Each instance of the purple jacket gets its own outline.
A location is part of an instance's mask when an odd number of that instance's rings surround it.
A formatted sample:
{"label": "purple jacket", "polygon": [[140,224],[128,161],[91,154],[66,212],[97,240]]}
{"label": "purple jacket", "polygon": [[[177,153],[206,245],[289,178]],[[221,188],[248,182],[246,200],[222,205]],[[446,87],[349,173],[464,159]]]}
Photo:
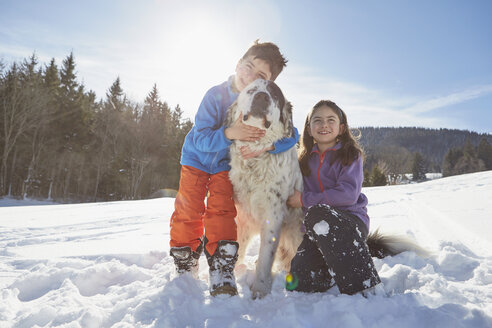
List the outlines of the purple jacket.
{"label": "purple jacket", "polygon": [[342,166],[339,160],[330,165],[330,160],[335,153],[342,145],[338,144],[332,149],[328,149],[321,155],[316,144],[314,146],[309,161],[309,166],[311,170],[311,175],[303,177],[304,185],[304,191],[301,197],[304,212],[306,213],[308,208],[314,205],[321,204],[326,204],[338,209],[347,211],[359,217],[366,225],[369,230],[369,218],[366,207],[368,203],[367,197],[361,191],[363,180],[363,163],[360,157],[348,166]]}

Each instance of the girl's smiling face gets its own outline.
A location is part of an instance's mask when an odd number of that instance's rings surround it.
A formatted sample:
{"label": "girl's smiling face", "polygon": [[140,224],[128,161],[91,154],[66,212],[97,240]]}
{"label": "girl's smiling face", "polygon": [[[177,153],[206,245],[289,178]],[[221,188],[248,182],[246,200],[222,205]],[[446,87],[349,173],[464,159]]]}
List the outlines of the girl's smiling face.
{"label": "girl's smiling face", "polygon": [[311,117],[310,122],[309,129],[309,133],[313,138],[318,145],[319,150],[323,152],[327,149],[335,146],[337,142],[337,137],[342,133],[345,125],[340,123],[340,119],[336,112],[331,108],[327,106],[321,106],[314,111]]}

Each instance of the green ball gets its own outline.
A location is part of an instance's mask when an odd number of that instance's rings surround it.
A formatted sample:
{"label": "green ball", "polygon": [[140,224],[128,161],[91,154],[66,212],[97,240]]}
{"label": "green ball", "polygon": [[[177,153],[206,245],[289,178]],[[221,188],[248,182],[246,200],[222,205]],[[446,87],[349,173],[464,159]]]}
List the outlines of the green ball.
{"label": "green ball", "polygon": [[289,273],[286,277],[286,289],[291,291],[295,289],[298,285],[298,278],[296,274],[294,273]]}

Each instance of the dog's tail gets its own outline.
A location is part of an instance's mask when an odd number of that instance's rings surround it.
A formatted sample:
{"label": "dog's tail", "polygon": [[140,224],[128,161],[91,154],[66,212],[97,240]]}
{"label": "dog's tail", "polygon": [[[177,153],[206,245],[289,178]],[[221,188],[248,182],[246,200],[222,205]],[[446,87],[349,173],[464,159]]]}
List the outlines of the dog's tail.
{"label": "dog's tail", "polygon": [[422,257],[429,257],[430,253],[408,237],[399,235],[386,235],[379,232],[379,228],[375,231],[368,234],[367,243],[370,253],[372,257],[383,258],[387,256],[393,256],[406,251],[413,251],[418,255]]}

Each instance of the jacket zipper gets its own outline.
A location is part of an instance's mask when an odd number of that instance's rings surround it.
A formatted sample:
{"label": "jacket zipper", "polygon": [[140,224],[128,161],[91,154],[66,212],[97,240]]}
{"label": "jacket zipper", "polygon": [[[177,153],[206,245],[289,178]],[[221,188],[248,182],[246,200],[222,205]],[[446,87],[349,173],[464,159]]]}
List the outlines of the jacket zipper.
{"label": "jacket zipper", "polygon": [[323,152],[320,157],[320,164],[318,168],[317,175],[318,180],[320,187],[321,192],[323,192],[324,189],[320,178],[320,171],[324,160],[325,154],[325,152]]}
{"label": "jacket zipper", "polygon": [[318,168],[317,174],[317,178],[319,183],[321,192],[323,192],[324,189],[320,178],[320,171],[327,151],[335,151],[338,149],[333,148],[325,150],[322,154],[318,150],[312,151],[320,154],[320,164]]}

